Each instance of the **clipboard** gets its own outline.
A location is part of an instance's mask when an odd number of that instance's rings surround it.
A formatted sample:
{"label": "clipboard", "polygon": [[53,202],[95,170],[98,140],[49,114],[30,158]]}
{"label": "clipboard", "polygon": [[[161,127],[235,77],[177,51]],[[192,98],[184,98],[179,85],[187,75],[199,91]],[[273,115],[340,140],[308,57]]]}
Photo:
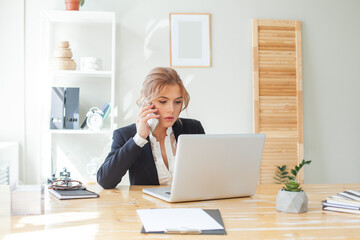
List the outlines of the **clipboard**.
{"label": "clipboard", "polygon": [[[220,211],[217,209],[202,209],[210,216],[221,225],[225,229],[217,230],[202,230],[204,231],[194,233],[192,232],[187,233],[181,232],[175,233],[177,232],[171,233],[174,234],[190,234],[211,235],[225,235],[227,234],[222,219]],[[141,233],[158,234],[170,234],[163,231],[159,232],[146,232],[144,227],[142,225]]]}

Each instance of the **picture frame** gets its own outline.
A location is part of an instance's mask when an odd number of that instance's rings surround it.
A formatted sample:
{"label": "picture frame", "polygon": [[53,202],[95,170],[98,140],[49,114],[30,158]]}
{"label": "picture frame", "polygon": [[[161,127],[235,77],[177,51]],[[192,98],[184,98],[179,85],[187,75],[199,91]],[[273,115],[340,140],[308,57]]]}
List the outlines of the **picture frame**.
{"label": "picture frame", "polygon": [[170,54],[170,66],[175,68],[188,67],[202,67],[206,68],[211,67],[211,46],[210,23],[210,13],[170,13],[169,16]]}

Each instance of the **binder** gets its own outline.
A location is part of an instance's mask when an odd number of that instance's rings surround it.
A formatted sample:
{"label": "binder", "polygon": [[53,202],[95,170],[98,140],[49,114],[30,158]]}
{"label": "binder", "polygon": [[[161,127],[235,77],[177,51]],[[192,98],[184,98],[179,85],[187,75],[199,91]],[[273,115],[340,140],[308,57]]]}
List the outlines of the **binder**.
{"label": "binder", "polygon": [[[209,230],[195,231],[195,233],[192,229],[192,232],[176,231],[171,232],[171,234],[191,234],[210,235],[225,235],[227,234],[222,219],[220,211],[217,209],[202,209],[210,216],[221,225],[225,229],[217,230]],[[169,234],[169,232],[146,232],[144,227],[142,225],[141,233],[161,234]]]}
{"label": "binder", "polygon": [[65,91],[63,87],[52,87],[51,94],[51,103],[50,124],[50,129],[63,129],[64,123],[64,107]]}
{"label": "binder", "polygon": [[64,109],[65,107],[65,122],[64,120],[65,129],[79,129],[79,88],[65,88]]}

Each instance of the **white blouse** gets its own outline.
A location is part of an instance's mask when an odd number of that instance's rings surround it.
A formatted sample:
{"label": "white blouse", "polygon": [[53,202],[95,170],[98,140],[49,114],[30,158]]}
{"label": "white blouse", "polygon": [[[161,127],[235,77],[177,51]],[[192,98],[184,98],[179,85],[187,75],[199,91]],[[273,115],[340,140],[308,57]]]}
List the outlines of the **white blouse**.
{"label": "white blouse", "polygon": [[169,127],[166,132],[166,135],[164,144],[169,168],[167,168],[163,160],[161,152],[160,144],[157,140],[152,134],[151,131],[149,137],[156,167],[157,170],[159,183],[163,185],[170,185],[172,184],[174,165],[175,165],[176,145],[176,141],[175,136],[173,132],[172,127]]}
{"label": "white blouse", "polygon": [[[149,136],[152,152],[158,175],[158,179],[160,184],[167,185],[171,185],[172,183],[173,173],[175,161],[176,149],[176,139],[172,127],[169,127],[166,132],[165,143],[164,141],[165,150],[168,162],[169,170],[166,166],[164,162],[162,157],[160,144],[157,140],[152,134],[151,131]],[[138,146],[143,147],[148,141],[142,138],[137,134],[136,134],[133,139]]]}

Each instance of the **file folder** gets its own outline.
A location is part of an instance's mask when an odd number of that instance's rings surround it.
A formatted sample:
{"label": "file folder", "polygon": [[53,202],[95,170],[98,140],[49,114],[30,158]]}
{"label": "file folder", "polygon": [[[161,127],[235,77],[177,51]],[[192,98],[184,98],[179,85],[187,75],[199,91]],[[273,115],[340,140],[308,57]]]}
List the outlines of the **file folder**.
{"label": "file folder", "polygon": [[141,232],[142,233],[161,234],[187,234],[192,235],[190,234],[210,235],[226,235],[226,231],[222,219],[220,211],[217,209],[202,209],[210,216],[221,225],[225,229],[217,230],[198,230],[192,229],[188,231],[184,231],[179,229],[178,231],[172,229],[171,231],[165,232],[164,231],[158,232],[146,232],[144,227],[142,227]]}
{"label": "file folder", "polygon": [[65,119],[64,123],[65,129],[79,129],[79,88],[65,88],[64,108],[65,110]]}
{"label": "file folder", "polygon": [[65,93],[65,89],[62,87],[52,87],[51,94],[51,103],[50,124],[50,129],[63,129],[64,127],[64,107]]}

